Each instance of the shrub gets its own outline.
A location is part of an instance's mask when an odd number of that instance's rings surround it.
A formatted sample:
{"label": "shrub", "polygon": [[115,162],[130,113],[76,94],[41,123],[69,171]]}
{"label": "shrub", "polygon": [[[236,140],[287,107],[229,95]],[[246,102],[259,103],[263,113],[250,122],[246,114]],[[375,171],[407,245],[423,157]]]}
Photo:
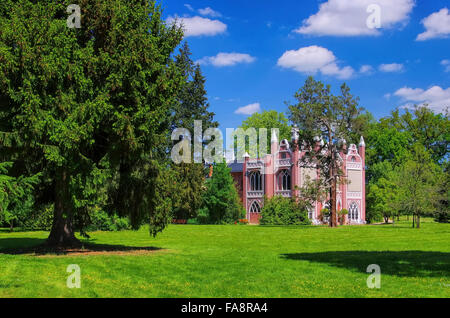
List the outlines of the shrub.
{"label": "shrub", "polygon": [[42,205],[38,207],[30,213],[28,218],[24,221],[23,226],[24,229],[33,231],[40,230],[48,231],[51,230],[53,220],[54,208],[54,204],[45,204],[47,205]]}
{"label": "shrub", "polygon": [[308,213],[307,204],[301,201],[297,202],[291,198],[287,198],[280,196],[276,196],[268,200],[266,198],[264,207],[262,210],[260,224],[263,225],[310,225],[311,223],[308,217]]}
{"label": "shrub", "polygon": [[342,209],[342,210],[338,212],[339,221],[342,226],[345,222],[345,216],[349,214],[349,211],[346,209]]}
{"label": "shrub", "polygon": [[319,221],[323,223],[326,223],[329,218],[331,215],[330,210],[327,208],[325,208],[321,210],[320,213],[319,217]]}
{"label": "shrub", "polygon": [[446,210],[444,210],[437,212],[435,215],[435,221],[441,223],[450,223],[450,211]]}
{"label": "shrub", "polygon": [[104,211],[101,210],[93,212],[90,216],[91,220],[91,224],[87,226],[87,231],[94,231],[98,230],[103,231],[119,231],[123,230],[132,229],[128,218],[121,218],[115,214],[111,215]]}

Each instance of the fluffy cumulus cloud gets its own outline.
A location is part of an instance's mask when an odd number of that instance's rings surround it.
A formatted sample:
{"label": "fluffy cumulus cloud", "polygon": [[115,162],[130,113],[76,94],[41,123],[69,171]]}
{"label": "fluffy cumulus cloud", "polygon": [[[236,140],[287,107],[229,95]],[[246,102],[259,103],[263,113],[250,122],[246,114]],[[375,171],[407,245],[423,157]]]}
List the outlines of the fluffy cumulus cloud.
{"label": "fluffy cumulus cloud", "polygon": [[168,24],[176,23],[182,26],[185,32],[185,37],[204,36],[214,36],[226,32],[227,28],[227,25],[218,20],[213,20],[206,18],[198,16],[193,17],[169,17],[167,20]]}
{"label": "fluffy cumulus cloud", "polygon": [[405,65],[396,63],[393,63],[389,64],[382,64],[379,66],[379,70],[383,72],[391,73],[396,72],[401,72],[404,70],[404,66]]}
{"label": "fluffy cumulus cloud", "polygon": [[446,72],[450,72],[450,60],[446,59],[442,61],[441,60],[441,65],[444,66],[444,71]]}
{"label": "fluffy cumulus cloud", "polygon": [[418,35],[417,41],[423,41],[435,38],[447,38],[450,34],[450,13],[448,8],[444,8],[439,11],[432,14],[423,20],[422,19],[422,23],[425,27],[426,31]]}
{"label": "fluffy cumulus cloud", "polygon": [[341,79],[348,79],[354,74],[354,70],[351,66],[340,67],[334,54],[328,49],[318,46],[312,46],[306,47],[296,50],[286,51],[278,61],[278,65],[284,68],[293,69],[299,72],[307,74],[315,74],[319,72],[325,75],[335,76]]}
{"label": "fluffy cumulus cloud", "polygon": [[426,90],[419,88],[414,88],[404,87],[396,91],[394,95],[401,98],[403,102],[405,102],[404,108],[410,108],[417,104],[417,105],[428,104],[430,108],[434,111],[438,113],[443,112],[450,107],[450,88],[444,89],[439,86],[434,86]]}
{"label": "fluffy cumulus cloud", "polygon": [[362,67],[361,65],[359,72],[362,74],[372,74],[374,71],[373,67],[370,65],[363,65]]}
{"label": "fluffy cumulus cloud", "polygon": [[380,13],[381,29],[389,29],[397,26],[406,24],[414,6],[414,0],[329,0],[320,5],[319,12],[304,20],[302,26],[294,31],[301,34],[341,36],[374,36],[380,34],[380,29],[368,27],[368,21],[375,12],[368,10],[369,6],[374,5],[378,5],[380,9]]}
{"label": "fluffy cumulus cloud", "polygon": [[205,16],[216,17],[221,17],[222,15],[221,13],[216,11],[209,7],[205,7],[207,8],[199,9],[198,11],[201,15]]}
{"label": "fluffy cumulus cloud", "polygon": [[234,66],[235,65],[244,63],[246,64],[253,63],[256,59],[249,54],[237,53],[220,53],[215,56],[205,57],[196,62],[202,65],[212,65],[218,67]]}
{"label": "fluffy cumulus cloud", "polygon": [[260,103],[255,103],[242,107],[238,108],[235,112],[235,114],[244,115],[252,115],[256,113],[261,111],[261,108]]}

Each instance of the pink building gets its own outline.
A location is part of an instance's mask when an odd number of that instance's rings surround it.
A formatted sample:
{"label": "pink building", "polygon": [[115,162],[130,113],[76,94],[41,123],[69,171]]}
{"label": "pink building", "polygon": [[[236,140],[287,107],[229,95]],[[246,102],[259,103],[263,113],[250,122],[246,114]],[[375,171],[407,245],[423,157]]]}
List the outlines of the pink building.
{"label": "pink building", "polygon": [[[246,209],[248,219],[251,224],[258,224],[264,202],[264,195],[268,198],[279,195],[286,197],[294,197],[299,195],[297,188],[302,187],[307,175],[312,179],[317,178],[318,170],[309,168],[302,168],[297,163],[304,153],[298,146],[298,133],[293,128],[292,137],[293,150],[287,140],[279,142],[276,134],[272,134],[271,147],[271,153],[260,159],[251,158],[246,154],[243,163],[234,162],[229,164],[232,170],[231,172],[236,183],[242,201]],[[365,192],[365,143],[362,136],[359,146],[353,144],[343,150],[340,154],[342,161],[342,169],[347,177],[348,184],[340,185],[337,194],[337,212],[345,208],[350,212],[344,221],[348,224],[365,224],[366,211]],[[314,225],[321,224],[321,210],[328,207],[326,202],[316,202],[309,213],[309,217]]]}

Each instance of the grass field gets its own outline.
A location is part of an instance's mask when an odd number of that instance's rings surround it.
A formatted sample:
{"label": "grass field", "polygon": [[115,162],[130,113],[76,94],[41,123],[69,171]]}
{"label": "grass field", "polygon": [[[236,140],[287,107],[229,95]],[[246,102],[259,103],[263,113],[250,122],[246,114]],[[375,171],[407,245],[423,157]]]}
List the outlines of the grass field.
{"label": "grass field", "polygon": [[[361,226],[332,229],[320,227],[205,226],[185,225],[171,226],[154,240],[145,229],[137,232],[99,232],[91,233],[90,243],[114,246],[123,253],[107,255],[78,255],[56,256],[16,255],[0,252],[0,297],[236,297],[281,297],[292,298],[315,297],[450,297],[450,224],[438,224],[427,220],[419,230],[410,228],[410,224]],[[49,233],[43,232],[25,232],[11,233],[0,229],[0,249],[26,247],[42,243]],[[66,287],[66,280],[69,274],[65,270],[69,264],[78,264],[81,268],[82,289],[70,289]],[[368,289],[366,282],[369,275],[366,271],[369,264],[378,264],[382,268],[381,289]],[[154,251],[126,252],[130,247],[155,247]]]}

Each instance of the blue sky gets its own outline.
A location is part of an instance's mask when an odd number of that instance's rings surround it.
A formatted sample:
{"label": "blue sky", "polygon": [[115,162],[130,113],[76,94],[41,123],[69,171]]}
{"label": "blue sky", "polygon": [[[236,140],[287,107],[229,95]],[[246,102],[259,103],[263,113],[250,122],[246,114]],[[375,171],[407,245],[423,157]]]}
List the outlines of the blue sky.
{"label": "blue sky", "polygon": [[[330,0],[326,1],[272,0],[163,0],[164,17],[171,21],[175,18],[184,25],[187,40],[193,53],[193,59],[200,62],[207,81],[206,86],[211,107],[223,129],[236,127],[253,112],[260,110],[286,111],[285,101],[293,101],[293,95],[303,84],[308,75],[314,75],[318,79],[331,85],[335,93],[344,81],[349,85],[354,95],[360,96],[360,104],[374,114],[377,118],[388,115],[395,107],[428,102],[436,112],[441,111],[443,106],[450,106],[450,4],[448,0],[356,0]],[[382,28],[369,28],[366,21],[370,17],[377,17],[378,11]],[[378,5],[375,11],[366,12],[370,4]]]}

